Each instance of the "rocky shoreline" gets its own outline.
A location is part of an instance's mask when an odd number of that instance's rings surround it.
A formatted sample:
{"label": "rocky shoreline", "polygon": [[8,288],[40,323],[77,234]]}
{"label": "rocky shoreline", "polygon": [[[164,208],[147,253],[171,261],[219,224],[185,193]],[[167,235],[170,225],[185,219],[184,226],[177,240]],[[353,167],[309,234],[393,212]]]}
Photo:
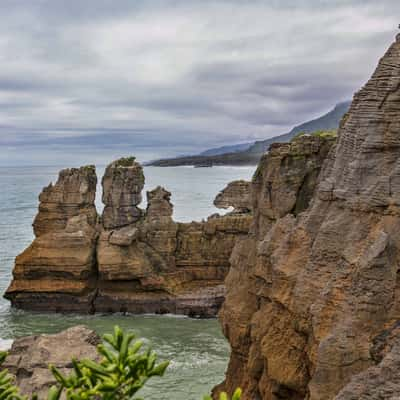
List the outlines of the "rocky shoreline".
{"label": "rocky shoreline", "polygon": [[141,165],[132,158],[117,160],[108,166],[102,180],[104,209],[101,216],[97,215],[95,200],[97,181],[96,171],[93,165],[61,171],[57,182],[44,188],[40,196],[39,211],[33,224],[36,238],[28,248],[16,258],[12,281],[5,295],[15,307],[29,310],[44,311],[93,313],[97,312],[164,313],[183,314],[195,317],[212,317],[216,315],[224,299],[224,279],[230,267],[229,258],[237,238],[247,234],[252,218],[250,207],[236,209],[237,202],[242,202],[243,189],[235,195],[230,189],[229,196],[223,193],[219,195],[224,207],[235,207],[234,211],[224,216],[215,215],[202,222],[178,223],[172,219],[173,206],[170,200],[171,194],[160,186],[147,193],[147,210],[139,209],[145,179]]}
{"label": "rocky shoreline", "polygon": [[349,111],[343,119],[336,138],[303,135],[289,143],[274,144],[261,160],[251,183],[238,181],[231,184],[215,199],[218,206],[235,208],[234,212],[222,217],[214,216],[203,222],[184,224],[173,222],[170,192],[160,187],[147,193],[148,206],[146,211],[139,209],[144,180],[140,165],[132,159],[116,161],[109,166],[103,179],[105,209],[101,219],[95,214],[94,196],[97,179],[93,167],[62,171],[56,185],[45,188],[40,198],[39,212],[34,224],[36,239],[17,259],[11,284],[6,295],[15,307],[52,311],[93,311],[167,312],[206,316],[215,315],[223,302],[219,317],[232,351],[225,381],[215,389],[215,394],[222,390],[231,392],[240,385],[244,400],[386,400],[398,398],[400,391],[400,160],[400,34],[381,60],[371,79],[355,96]]}

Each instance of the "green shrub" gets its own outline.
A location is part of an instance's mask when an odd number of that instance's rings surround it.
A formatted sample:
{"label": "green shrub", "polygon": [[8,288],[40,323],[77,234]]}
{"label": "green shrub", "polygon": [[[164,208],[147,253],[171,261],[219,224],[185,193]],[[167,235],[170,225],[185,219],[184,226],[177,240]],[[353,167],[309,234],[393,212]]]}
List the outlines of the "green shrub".
{"label": "green shrub", "polygon": [[312,132],[308,132],[302,131],[296,134],[292,139],[292,141],[297,139],[305,135],[315,136],[319,137],[330,138],[336,138],[337,136],[337,130],[333,130],[335,129],[331,130],[319,130]]}
{"label": "green shrub", "polygon": [[[97,350],[101,358],[100,362],[87,359],[79,360],[72,359],[73,371],[69,376],[63,375],[54,365],[49,367],[58,383],[48,391],[47,400],[59,400],[64,392],[67,400],[144,400],[134,396],[144,386],[149,379],[155,376],[163,376],[170,362],[162,362],[157,364],[157,355],[149,349],[142,350],[143,344],[140,340],[135,340],[135,335],[131,333],[126,333],[116,326],[113,334],[107,334],[103,336],[103,343],[97,346]],[[22,396],[18,387],[13,384],[13,377],[4,369],[0,374],[0,400],[28,400],[28,396]],[[231,400],[240,400],[241,390],[237,388]],[[0,366],[4,361],[8,353],[0,352]],[[220,400],[229,400],[227,393],[221,393]],[[37,396],[33,395],[31,400],[38,400]],[[211,397],[207,396],[203,400],[211,400]]]}

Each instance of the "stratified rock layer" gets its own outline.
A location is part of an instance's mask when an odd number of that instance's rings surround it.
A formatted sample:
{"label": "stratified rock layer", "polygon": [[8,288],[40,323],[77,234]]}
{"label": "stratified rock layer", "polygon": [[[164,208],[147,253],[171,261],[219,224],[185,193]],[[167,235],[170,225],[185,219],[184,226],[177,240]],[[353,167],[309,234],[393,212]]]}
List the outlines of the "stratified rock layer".
{"label": "stratified rock layer", "polygon": [[[320,166],[318,146],[298,140],[288,145],[274,146],[269,154],[263,158],[253,181],[254,222],[250,235],[235,246],[231,259],[231,268],[226,280],[227,294],[220,316],[224,332],[231,344],[232,352],[226,380],[222,386],[231,391],[237,386],[244,388],[244,399],[306,399],[310,400],[391,399],[399,395],[399,330],[390,328],[398,325],[400,316],[400,287],[398,279],[400,248],[400,41],[396,40],[382,59],[371,79],[355,96],[349,112],[342,121],[338,142],[325,159],[323,168],[311,168],[308,160],[301,160],[305,144],[310,148],[312,164]],[[298,152],[292,146],[297,146],[302,149]]]}
{"label": "stratified rock layer", "polygon": [[134,158],[127,158],[118,160],[110,164],[106,169],[105,174],[102,180],[103,192],[103,202],[105,206],[102,217],[103,226],[107,229],[121,228],[139,220],[142,214],[141,210],[137,206],[141,203],[142,199],[141,193],[143,189],[145,180],[142,167],[139,163],[135,162]]}
{"label": "stratified rock layer", "polygon": [[[160,187],[147,193],[148,206],[145,217],[131,227],[136,236],[130,243],[124,229],[110,231],[105,229],[101,234],[98,245],[98,262],[99,278],[98,291],[94,304],[95,309],[102,312],[167,313],[183,314],[207,317],[216,315],[222,303],[224,296],[223,281],[229,269],[229,257],[237,238],[247,234],[251,221],[250,214],[209,218],[206,222],[177,223],[172,220],[172,206],[169,192]],[[127,238],[123,242],[116,243],[115,235]]]}
{"label": "stratified rock layer", "polygon": [[80,168],[66,169],[61,171],[55,185],[51,184],[43,190],[39,197],[39,212],[36,217],[33,224],[35,235],[39,236],[49,232],[62,231],[65,227],[69,218],[78,215],[86,215],[88,219],[88,223],[92,225],[96,224],[97,214],[94,202],[96,191],[97,180],[95,167],[91,166],[87,166]]}
{"label": "stratified rock layer", "polygon": [[100,340],[96,333],[89,329],[83,326],[76,326],[57,334],[32,336],[16,339],[13,343],[8,356],[1,368],[7,368],[11,374],[15,376],[15,382],[21,391],[21,394],[26,395],[38,394],[40,399],[45,399],[49,388],[57,383],[49,368],[50,364],[55,366],[64,374],[68,375],[73,372],[72,364],[71,362],[72,358],[81,359],[90,359],[94,360],[98,358],[96,347]]}
{"label": "stratified rock layer", "polygon": [[[229,269],[229,258],[237,238],[247,235],[252,218],[251,214],[246,213],[210,218],[204,222],[177,223],[172,220],[173,207],[170,201],[171,194],[161,186],[147,193],[147,208],[145,212],[138,208],[144,181],[142,167],[132,159],[122,159],[114,162],[107,168],[103,180],[103,199],[105,206],[101,224],[97,223],[98,215],[93,215],[95,186],[83,184],[96,181],[94,170],[88,167],[68,172],[62,171],[55,190],[52,186],[45,189],[46,199],[57,198],[57,219],[51,217],[49,228],[44,223],[42,204],[39,213],[40,233],[33,242],[16,260],[12,282],[5,295],[15,307],[44,311],[175,313],[196,316],[215,316],[221,305],[224,297],[224,279]],[[74,197],[70,193],[85,195],[81,202],[75,201],[79,206],[68,207]]]}
{"label": "stratified rock layer", "polygon": [[97,276],[96,258],[97,228],[97,213],[94,205],[97,179],[94,167],[89,166],[77,169],[65,170],[60,172],[57,183],[44,189],[40,196],[39,212],[34,223],[36,238],[28,248],[16,258],[15,267],[13,271],[13,280],[5,296],[12,299],[13,306],[43,311],[52,310],[62,311],[66,309],[72,311],[91,310]]}
{"label": "stratified rock layer", "polygon": [[214,205],[218,208],[227,209],[232,207],[234,212],[249,212],[252,210],[251,191],[251,182],[241,180],[230,182],[219,194],[218,194],[214,201]]}

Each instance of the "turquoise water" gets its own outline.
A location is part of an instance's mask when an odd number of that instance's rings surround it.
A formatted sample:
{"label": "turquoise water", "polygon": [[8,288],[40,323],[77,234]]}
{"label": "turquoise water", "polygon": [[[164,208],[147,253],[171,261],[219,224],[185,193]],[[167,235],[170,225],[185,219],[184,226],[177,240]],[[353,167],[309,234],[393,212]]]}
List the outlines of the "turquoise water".
{"label": "turquoise water", "polygon": [[[197,320],[173,316],[163,316],[103,315],[87,316],[56,314],[40,314],[11,309],[7,301],[0,297],[0,337],[4,344],[7,339],[37,333],[52,333],[77,324],[85,324],[100,333],[110,331],[115,324],[129,330],[134,330],[139,337],[143,337],[158,352],[160,359],[171,359],[171,364],[164,379],[152,381],[143,394],[150,400],[174,399],[179,400],[198,400],[216,384],[223,380],[229,353],[229,347],[221,332],[217,320]],[[33,239],[33,235],[31,225],[37,210],[37,197],[42,188],[57,178],[58,167],[16,167],[10,168],[0,167],[0,292],[4,292],[10,280],[14,259]],[[174,218],[179,221],[201,220],[211,214],[219,211],[213,207],[212,202],[216,194],[229,182],[236,179],[249,179],[254,171],[254,167],[229,167],[195,168],[183,167],[169,168],[145,167],[146,184],[145,191],[161,185],[172,192],[172,201],[174,205]],[[98,168],[98,175],[101,176],[103,168]],[[98,195],[97,206],[101,209]]]}

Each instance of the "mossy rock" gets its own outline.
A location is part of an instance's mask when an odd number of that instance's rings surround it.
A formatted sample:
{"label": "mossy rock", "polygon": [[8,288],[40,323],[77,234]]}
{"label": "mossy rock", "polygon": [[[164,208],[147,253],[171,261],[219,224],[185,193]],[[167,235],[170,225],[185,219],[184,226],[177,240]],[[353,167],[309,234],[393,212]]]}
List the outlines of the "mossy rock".
{"label": "mossy rock", "polygon": [[115,161],[115,166],[118,167],[131,167],[134,165],[136,158],[132,156],[133,157],[120,158],[119,160]]}
{"label": "mossy rock", "polygon": [[319,131],[310,132],[306,132],[304,131],[300,132],[293,137],[291,141],[293,141],[305,135],[306,135],[323,138],[336,138],[337,136],[337,130],[317,130]]}

